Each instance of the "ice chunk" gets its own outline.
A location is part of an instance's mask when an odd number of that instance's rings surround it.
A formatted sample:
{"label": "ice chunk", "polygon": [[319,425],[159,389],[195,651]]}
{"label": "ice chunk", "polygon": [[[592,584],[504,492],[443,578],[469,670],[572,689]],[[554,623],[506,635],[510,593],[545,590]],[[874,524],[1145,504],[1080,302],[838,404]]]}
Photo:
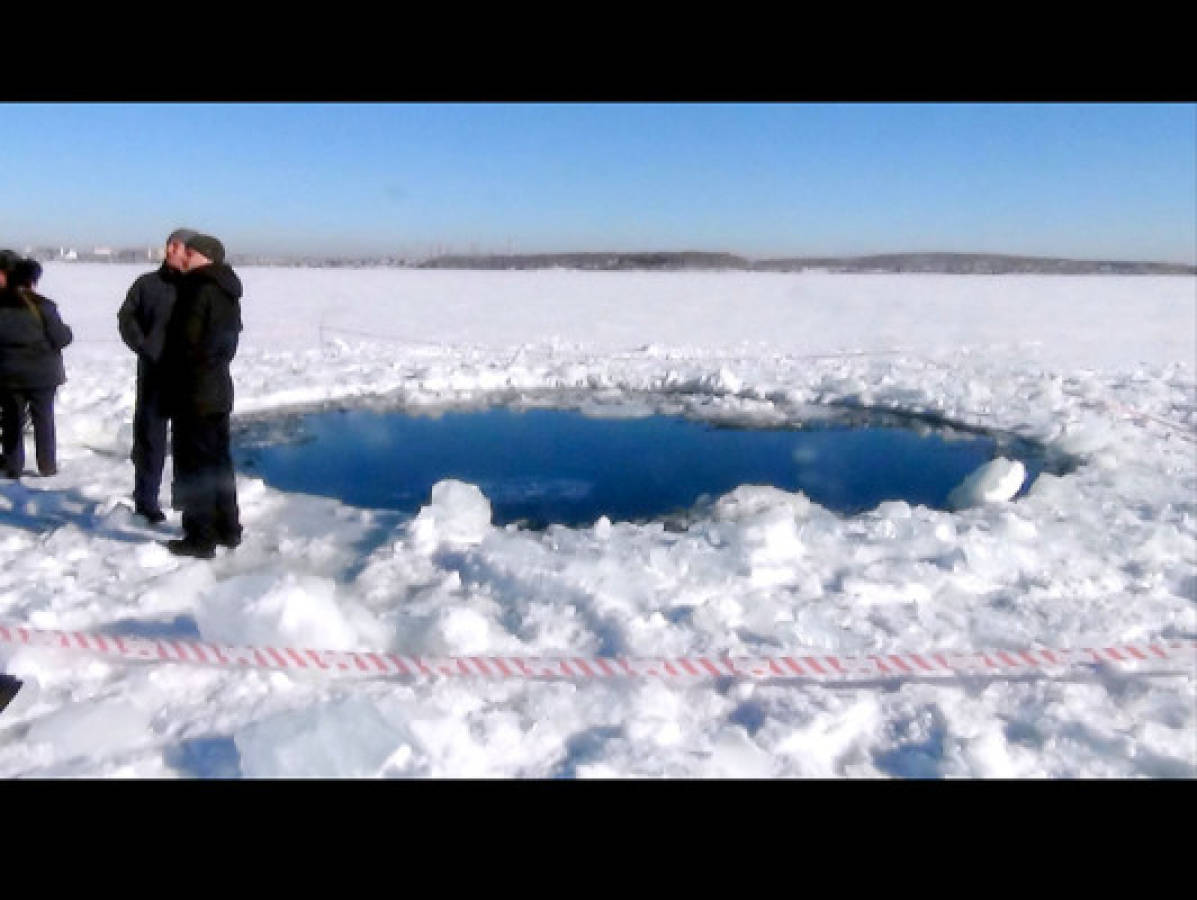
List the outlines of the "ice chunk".
{"label": "ice chunk", "polygon": [[1026,470],[1022,462],[999,457],[979,467],[949,494],[948,501],[950,507],[958,510],[993,502],[1009,501],[1019,490],[1025,480]]}
{"label": "ice chunk", "polygon": [[378,776],[392,755],[406,748],[409,755],[415,742],[406,730],[387,721],[370,702],[363,699],[350,698],[321,706],[276,715],[246,727],[235,734],[234,740],[240,754],[242,774],[248,778],[326,777],[341,778]]}
{"label": "ice chunk", "polygon": [[1097,453],[1109,447],[1114,439],[1114,430],[1108,422],[1091,422],[1071,427],[1065,434],[1055,442],[1055,449],[1067,454],[1084,455],[1089,455]]}
{"label": "ice chunk", "polygon": [[790,493],[776,487],[756,485],[742,485],[719,498],[715,505],[713,512],[716,518],[723,521],[734,521],[750,519],[762,513],[778,509],[784,509],[797,518],[805,519],[813,513],[811,501],[801,492]]}
{"label": "ice chunk", "polygon": [[893,522],[902,521],[909,521],[912,517],[912,511],[910,505],[903,501],[884,501],[876,507],[875,514],[881,519]]}
{"label": "ice chunk", "polygon": [[719,498],[713,510],[717,519],[735,525],[727,533],[727,539],[741,561],[741,570],[750,577],[753,584],[764,586],[784,583],[795,578],[796,567],[805,552],[799,526],[818,510],[801,492],[792,494],[773,487],[755,486],[742,486]]}
{"label": "ice chunk", "polygon": [[728,367],[722,366],[712,380],[712,387],[734,394],[742,390],[744,381],[728,368]]}
{"label": "ice chunk", "polygon": [[733,541],[738,546],[748,574],[753,584],[764,586],[783,583],[792,579],[796,572],[795,566],[802,558],[804,550],[797,523],[792,513],[783,508],[761,513],[749,520],[742,520]]}
{"label": "ice chunk", "polygon": [[494,646],[491,636],[491,624],[487,617],[474,609],[460,607],[441,610],[435,621],[427,638],[429,647],[433,648],[433,652],[446,655],[468,655],[483,654],[492,650]]}
{"label": "ice chunk", "polygon": [[722,729],[713,742],[708,771],[702,774],[712,777],[723,778],[769,778],[775,773],[771,757],[751,739],[743,728],[738,726]]}
{"label": "ice chunk", "polygon": [[56,757],[63,759],[85,756],[93,759],[143,744],[152,736],[149,715],[126,701],[120,700],[72,703],[32,724],[26,739],[33,743],[47,743],[52,746]]}
{"label": "ice chunk", "polygon": [[423,507],[411,525],[410,536],[417,549],[427,552],[442,543],[471,545],[481,542],[491,524],[491,505],[478,486],[449,479],[438,482],[432,487],[430,504]]}
{"label": "ice chunk", "polygon": [[334,581],[320,577],[289,574],[259,574],[235,576],[221,583],[197,604],[195,612],[196,622],[205,640],[236,645],[262,645],[344,650],[355,649],[360,643],[357,634],[336,602]]}

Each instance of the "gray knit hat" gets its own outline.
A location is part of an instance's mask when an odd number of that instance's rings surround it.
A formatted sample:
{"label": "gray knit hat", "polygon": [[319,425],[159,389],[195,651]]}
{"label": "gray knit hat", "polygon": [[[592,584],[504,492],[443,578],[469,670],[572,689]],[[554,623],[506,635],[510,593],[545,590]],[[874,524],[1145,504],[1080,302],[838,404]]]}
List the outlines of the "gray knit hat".
{"label": "gray knit hat", "polygon": [[180,228],[173,231],[167,238],[166,245],[175,242],[179,242],[184,244],[192,238],[200,234],[196,231],[188,228]]}
{"label": "gray knit hat", "polygon": [[11,271],[17,263],[21,261],[23,257],[12,250],[6,249],[0,249],[0,271],[7,273]]}
{"label": "gray knit hat", "polygon": [[222,264],[225,258],[225,249],[219,240],[212,236],[204,234],[197,234],[186,241],[185,246],[189,249],[200,253],[207,258],[214,264]]}

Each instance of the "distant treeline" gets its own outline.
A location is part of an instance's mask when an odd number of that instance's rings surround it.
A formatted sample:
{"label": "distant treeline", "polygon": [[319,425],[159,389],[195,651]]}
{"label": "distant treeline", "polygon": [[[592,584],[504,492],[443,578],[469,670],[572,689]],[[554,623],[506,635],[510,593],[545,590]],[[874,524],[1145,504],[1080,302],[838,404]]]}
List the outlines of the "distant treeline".
{"label": "distant treeline", "polygon": [[989,254],[950,253],[906,253],[849,257],[793,257],[776,259],[752,260],[728,253],[682,252],[599,253],[588,252],[520,255],[445,255],[419,263],[417,268],[504,270],[560,268],[607,271],[622,270],[727,270],[793,272],[814,269],[851,273],[1036,274],[1107,274],[1197,275],[1197,266],[1153,262],[1077,260]]}
{"label": "distant treeline", "polygon": [[[968,253],[903,253],[848,257],[794,257],[753,260],[729,253],[696,252],[599,252],[486,255],[444,255],[425,260],[394,256],[365,257],[310,256],[296,257],[231,253],[228,260],[232,265],[329,268],[363,268],[386,267],[434,269],[527,270],[559,268],[598,271],[666,271],[715,270],[797,272],[815,270],[850,273],[1037,274],[1197,275],[1197,266],[1179,264],[1136,261],[1102,261]],[[154,251],[121,249],[102,254],[82,252],[65,257],[58,251],[38,248],[29,253],[35,260],[73,262],[156,263],[160,260]]]}

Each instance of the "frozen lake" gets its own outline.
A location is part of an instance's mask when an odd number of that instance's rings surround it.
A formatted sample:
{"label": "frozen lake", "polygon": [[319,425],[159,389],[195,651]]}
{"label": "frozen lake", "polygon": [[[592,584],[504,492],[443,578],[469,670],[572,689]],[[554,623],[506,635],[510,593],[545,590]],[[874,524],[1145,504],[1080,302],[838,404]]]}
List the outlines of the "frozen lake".
{"label": "frozen lake", "polygon": [[[252,420],[283,425],[308,411],[385,404],[411,411],[465,406],[543,409],[564,392],[590,415],[635,414],[656,448],[670,431],[654,416],[755,428],[754,442],[817,406],[887,407],[962,424],[969,439],[1001,432],[1085,460],[1066,474],[1041,471],[1022,497],[997,496],[954,512],[901,500],[848,516],[783,486],[735,487],[685,526],[599,520],[592,528],[509,528],[495,525],[503,492],[483,478],[443,479],[414,517],[346,497],[314,496],[243,468],[237,474],[245,542],[209,561],[174,558],[157,542],[180,535],[178,512],[154,529],[133,514],[131,448],[136,360],[116,335],[116,311],[142,266],[48,263],[41,286],[76,331],[56,405],[60,474],[0,485],[0,621],[11,626],[255,645],[431,655],[608,656],[909,653],[1078,647],[1197,638],[1197,294],[1193,277],[913,276],[746,273],[484,272],[246,268],[243,336],[233,367],[238,431]],[[1147,677],[1082,670],[1063,677],[875,685],[588,683],[430,679],[412,684],[150,662],[129,664],[46,647],[0,645],[0,669],[27,685],[0,718],[0,777],[946,777],[1193,777],[1197,772],[1197,670]],[[344,463],[372,482],[348,413],[339,417]],[[461,446],[480,458],[510,454],[499,430]],[[617,440],[601,437],[602,457],[614,454]],[[734,440],[730,426],[701,439]]]}

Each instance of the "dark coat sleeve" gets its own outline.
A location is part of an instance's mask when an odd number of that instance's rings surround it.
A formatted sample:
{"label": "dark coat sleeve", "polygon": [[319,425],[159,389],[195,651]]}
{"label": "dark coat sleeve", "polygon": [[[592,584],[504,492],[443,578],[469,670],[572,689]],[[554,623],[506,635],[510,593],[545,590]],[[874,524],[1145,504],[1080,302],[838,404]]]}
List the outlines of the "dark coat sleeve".
{"label": "dark coat sleeve", "polygon": [[52,349],[59,352],[73,341],[73,330],[63,322],[59,313],[57,306],[53,301],[43,300],[41,304],[41,310],[44,320],[46,337]]}
{"label": "dark coat sleeve", "polygon": [[136,353],[141,354],[145,352],[147,338],[139,323],[139,318],[142,301],[142,282],[139,278],[130,288],[124,301],[118,313],[118,324],[120,335],[127,346]]}

